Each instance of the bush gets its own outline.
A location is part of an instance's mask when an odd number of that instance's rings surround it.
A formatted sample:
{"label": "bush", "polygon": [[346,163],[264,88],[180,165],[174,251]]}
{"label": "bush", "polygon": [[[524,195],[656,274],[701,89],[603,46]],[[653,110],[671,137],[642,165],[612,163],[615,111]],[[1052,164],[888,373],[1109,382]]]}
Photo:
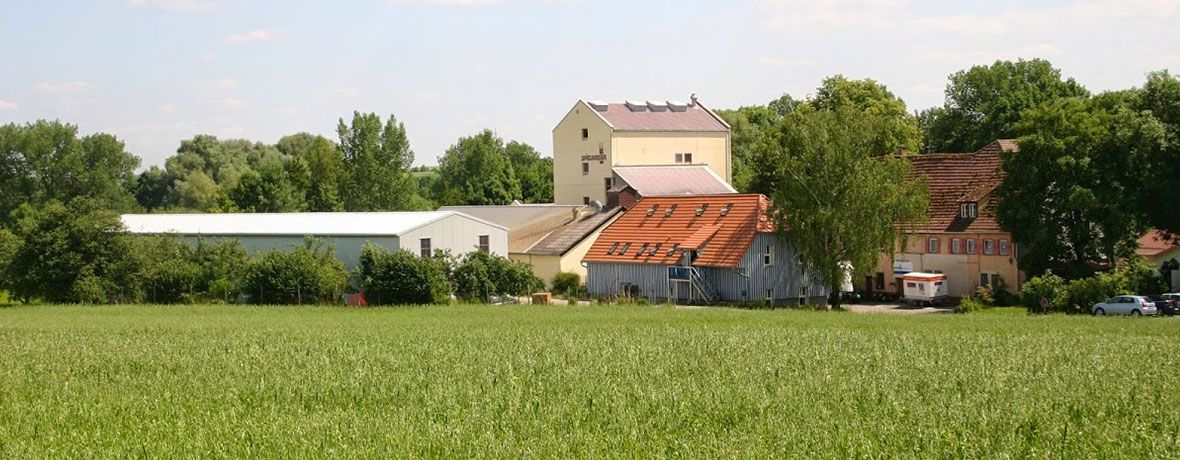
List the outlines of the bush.
{"label": "bush", "polygon": [[968,313],[982,310],[991,307],[989,304],[979,300],[975,300],[967,298],[963,298],[953,311],[955,313]]}
{"label": "bush", "polygon": [[106,303],[135,301],[139,296],[137,277],[140,262],[132,248],[131,239],[124,229],[118,215],[113,212],[99,210],[94,203],[84,199],[76,199],[67,206],[55,202],[23,217],[16,227],[15,236],[23,242],[13,254],[7,269],[7,280],[15,297],[26,302],[39,298],[56,303]]}
{"label": "bush", "polygon": [[334,257],[334,248],[317,240],[309,239],[303,244],[290,251],[270,250],[250,260],[246,266],[243,281],[243,290],[251,302],[261,304],[311,304],[336,302],[346,286],[348,275],[342,263]]}
{"label": "bush", "polygon": [[581,283],[581,278],[577,273],[563,272],[555,274],[552,283],[552,289],[555,294],[559,295],[571,300],[580,297],[584,289]]}
{"label": "bush", "polygon": [[1041,276],[1032,278],[1024,283],[1021,290],[1020,301],[1030,312],[1036,313],[1045,311],[1040,305],[1041,299],[1047,299],[1050,305],[1049,311],[1060,309],[1064,304],[1066,298],[1065,293],[1066,284],[1064,279],[1047,270]]}
{"label": "bush", "polygon": [[439,304],[448,302],[452,287],[447,275],[445,261],[440,258],[426,258],[418,257],[408,251],[400,250],[391,253],[379,246],[368,244],[363,249],[360,261],[359,273],[365,298],[369,305],[408,304]]}
{"label": "bush", "polygon": [[156,262],[147,266],[142,274],[144,298],[147,302],[156,303],[185,303],[194,301],[197,286],[201,278],[201,267],[193,262],[183,259],[171,259]]}
{"label": "bush", "polygon": [[0,228],[0,290],[9,288],[7,268],[9,263],[13,258],[20,247],[21,243],[20,239],[11,232],[6,229]]}
{"label": "bush", "polygon": [[195,245],[186,244],[180,237],[169,236],[142,236],[137,238],[136,247],[143,260],[140,275],[145,301],[155,303],[187,303],[213,301],[228,302],[236,299],[243,270],[248,261],[246,250],[237,240],[222,240],[211,244],[202,238],[198,239]]}
{"label": "bush", "polygon": [[474,251],[465,255],[453,271],[452,278],[457,297],[464,300],[486,302],[488,297],[494,295],[525,295],[543,288],[544,282],[534,275],[530,267],[524,263],[481,251]]}

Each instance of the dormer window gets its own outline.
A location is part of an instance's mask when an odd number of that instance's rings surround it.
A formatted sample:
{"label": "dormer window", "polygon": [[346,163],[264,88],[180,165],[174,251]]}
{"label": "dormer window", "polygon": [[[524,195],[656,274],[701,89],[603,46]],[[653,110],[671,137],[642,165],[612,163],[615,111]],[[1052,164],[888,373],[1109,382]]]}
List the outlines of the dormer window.
{"label": "dormer window", "polygon": [[709,205],[708,203],[703,203],[701,206],[696,209],[696,211],[695,215],[698,217],[702,216],[707,209],[708,209]]}
{"label": "dormer window", "polygon": [[674,203],[670,205],[670,207],[664,212],[664,217],[670,217],[678,206],[678,204]]}
{"label": "dormer window", "polygon": [[978,217],[978,204],[975,202],[969,202],[965,203],[960,203],[960,218],[968,219],[972,219]]}
{"label": "dormer window", "polygon": [[624,243],[622,247],[618,253],[618,255],[624,255],[630,247],[632,243],[628,242]]}
{"label": "dormer window", "polygon": [[616,242],[612,244],[608,250],[607,255],[612,255],[618,248],[620,244]]}

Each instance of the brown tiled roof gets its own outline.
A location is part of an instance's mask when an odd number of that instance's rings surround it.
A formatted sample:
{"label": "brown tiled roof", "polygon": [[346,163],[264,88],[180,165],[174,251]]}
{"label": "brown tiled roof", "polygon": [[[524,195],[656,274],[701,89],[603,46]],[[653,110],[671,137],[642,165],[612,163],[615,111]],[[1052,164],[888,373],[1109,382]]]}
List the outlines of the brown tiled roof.
{"label": "brown tiled roof", "polygon": [[[692,165],[632,166],[616,166],[612,169],[616,177],[626,185],[630,185],[640,196],[713,194],[736,193],[735,189],[727,183],[708,166],[703,164]],[[617,180],[615,187],[623,186]]]}
{"label": "brown tiled roof", "polygon": [[[694,266],[737,267],[758,232],[773,232],[773,227],[767,216],[769,200],[761,194],[717,194],[713,195],[644,197],[606,228],[595,242],[583,260],[587,262],[660,264],[665,265],[676,265],[681,258],[680,250],[668,251],[674,248],[703,245]],[[631,245],[625,253],[606,254],[615,243]],[[708,205],[700,217],[696,217],[696,209]],[[729,204],[733,205],[723,217],[722,212]],[[646,243],[648,250],[639,253]],[[666,212],[676,206],[671,215]],[[700,229],[707,229],[704,236]]]}
{"label": "brown tiled roof", "polygon": [[612,128],[619,131],[680,131],[703,132],[726,132],[730,129],[721,119],[700,104],[690,105],[683,109],[672,109],[665,106],[661,109],[653,110],[645,106],[634,106],[635,110],[622,103],[611,103],[602,105],[590,105],[598,114],[603,117]]}
{"label": "brown tiled roof", "polygon": [[1152,230],[1141,237],[1138,241],[1139,246],[1135,253],[1144,257],[1155,257],[1174,249],[1180,248],[1180,238],[1169,240],[1166,235],[1158,230]]}
{"label": "brown tiled roof", "polygon": [[[1017,151],[1015,143],[1009,140],[998,140],[986,146],[976,153],[939,153],[907,156],[913,165],[913,173],[927,178],[930,189],[929,221],[925,227],[917,230],[924,233],[961,232],[997,233],[1003,231],[995,217],[993,194],[1003,181],[999,151]],[[977,218],[961,218],[960,213],[960,203],[976,202],[978,207]]]}

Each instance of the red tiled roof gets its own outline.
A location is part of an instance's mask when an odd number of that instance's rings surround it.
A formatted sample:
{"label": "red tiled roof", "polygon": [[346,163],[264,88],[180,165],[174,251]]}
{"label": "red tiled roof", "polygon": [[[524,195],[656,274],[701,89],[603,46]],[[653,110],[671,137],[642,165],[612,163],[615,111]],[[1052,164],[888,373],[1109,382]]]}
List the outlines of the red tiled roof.
{"label": "red tiled roof", "polygon": [[[704,246],[693,265],[702,266],[737,267],[758,232],[773,232],[773,226],[767,217],[768,199],[761,194],[719,194],[687,196],[655,196],[642,198],[604,230],[584,257],[584,262],[625,263],[640,263],[666,265],[677,265],[681,256],[679,248]],[[620,248],[627,243],[631,243],[626,252],[620,255],[617,250],[612,254],[607,254],[616,242]],[[696,210],[705,204],[709,205],[700,217],[695,216]],[[723,217],[721,213],[729,204],[733,205]],[[646,214],[655,207],[650,218]],[[674,206],[671,216],[666,214]],[[647,249],[640,254],[646,243]],[[675,246],[677,251],[668,251]]]}
{"label": "red tiled roof", "polygon": [[590,105],[617,131],[679,131],[710,132],[729,132],[729,127],[716,116],[700,104],[690,105],[683,109],[671,109],[666,105],[661,109],[653,110],[645,106],[638,106],[633,110],[623,103],[612,103],[603,105]]}
{"label": "red tiled roof", "polygon": [[[736,193],[735,189],[727,183],[708,166],[701,164],[692,165],[634,166],[613,166],[613,173],[624,183],[631,186],[642,196]],[[617,180],[616,186],[620,185]]]}
{"label": "red tiled roof", "polygon": [[[998,233],[1003,231],[996,219],[992,194],[1002,184],[1003,176],[999,151],[1017,151],[1015,143],[1009,140],[998,140],[973,153],[939,153],[907,156],[913,166],[913,174],[925,176],[929,183],[930,202],[929,211],[929,221],[925,227],[917,230],[924,233],[959,232],[982,233]],[[978,213],[976,218],[960,218],[960,204],[977,202]]]}
{"label": "red tiled roof", "polygon": [[1169,240],[1166,235],[1158,230],[1152,230],[1138,239],[1139,248],[1136,250],[1136,254],[1145,257],[1154,257],[1180,247],[1180,238]]}

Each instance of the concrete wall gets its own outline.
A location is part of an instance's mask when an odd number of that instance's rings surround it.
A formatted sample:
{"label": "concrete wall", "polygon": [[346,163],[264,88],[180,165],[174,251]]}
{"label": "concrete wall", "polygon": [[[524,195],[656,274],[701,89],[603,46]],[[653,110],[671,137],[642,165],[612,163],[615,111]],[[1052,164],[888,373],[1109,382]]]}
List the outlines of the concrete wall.
{"label": "concrete wall", "polygon": [[[579,102],[567,114],[553,130],[554,186],[554,198],[556,204],[571,205],[582,205],[584,196],[605,203],[604,179],[612,177],[611,162],[612,155],[610,127],[594,111],[591,107]],[[582,170],[583,156],[598,156],[600,145],[605,158],[587,161],[590,167],[589,174],[583,175]],[[586,140],[581,138],[581,129],[589,129],[589,136]]]}
{"label": "concrete wall", "polygon": [[413,230],[403,233],[400,239],[401,248],[416,254],[420,252],[420,238],[430,238],[433,250],[449,250],[455,255],[460,255],[478,249],[479,235],[489,235],[489,252],[505,257],[508,256],[507,242],[508,238],[507,231],[480,221],[461,215],[450,215]]}
{"label": "concrete wall", "polygon": [[[1022,281],[1017,262],[1016,247],[1008,233],[956,233],[952,234],[917,234],[909,237],[905,248],[900,248],[891,260],[888,254],[881,255],[876,271],[885,275],[885,292],[897,294],[896,279],[901,277],[893,273],[893,261],[910,262],[913,270],[925,272],[940,271],[948,276],[948,295],[954,297],[965,297],[974,292],[980,285],[980,273],[999,274],[1004,281],[1008,291],[1018,293]],[[927,244],[930,237],[938,238],[940,242],[939,252],[935,253],[928,252]],[[854,288],[859,291],[865,289],[865,273],[853,277]],[[995,241],[993,255],[984,254],[984,241],[988,239]],[[969,238],[976,241],[976,254],[966,254],[966,242]],[[1008,255],[999,255],[999,240],[1009,240]],[[960,239],[961,254],[951,254],[952,239]],[[868,274],[875,277],[876,272]]]}

